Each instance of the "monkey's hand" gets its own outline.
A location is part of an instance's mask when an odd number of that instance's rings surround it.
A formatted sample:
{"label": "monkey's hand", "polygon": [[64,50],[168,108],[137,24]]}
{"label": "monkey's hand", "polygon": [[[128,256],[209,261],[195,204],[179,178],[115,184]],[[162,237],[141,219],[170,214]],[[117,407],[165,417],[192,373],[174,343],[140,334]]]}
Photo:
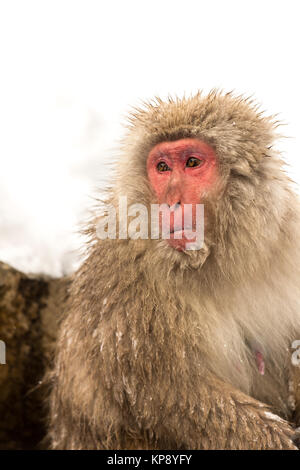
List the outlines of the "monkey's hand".
{"label": "monkey's hand", "polygon": [[[206,378],[201,393],[199,405],[196,412],[195,408],[189,416],[188,422],[184,420],[180,433],[184,432],[186,438],[190,435],[191,441],[183,443],[187,448],[210,449],[270,450],[283,449],[298,450],[293,441],[297,438],[296,432],[287,422],[271,412],[268,406],[246,395],[228,384],[223,383],[216,378]],[[200,416],[200,428],[196,443],[192,435],[190,426],[199,426],[199,414]]]}

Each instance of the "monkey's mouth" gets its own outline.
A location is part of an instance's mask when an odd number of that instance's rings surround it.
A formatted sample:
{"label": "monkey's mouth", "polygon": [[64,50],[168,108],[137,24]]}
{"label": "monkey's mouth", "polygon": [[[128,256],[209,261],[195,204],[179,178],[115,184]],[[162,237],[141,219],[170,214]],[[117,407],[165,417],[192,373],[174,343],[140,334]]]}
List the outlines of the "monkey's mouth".
{"label": "monkey's mouth", "polygon": [[193,227],[189,226],[185,227],[174,227],[170,229],[170,235],[172,239],[182,239],[193,240],[196,236],[195,230]]}

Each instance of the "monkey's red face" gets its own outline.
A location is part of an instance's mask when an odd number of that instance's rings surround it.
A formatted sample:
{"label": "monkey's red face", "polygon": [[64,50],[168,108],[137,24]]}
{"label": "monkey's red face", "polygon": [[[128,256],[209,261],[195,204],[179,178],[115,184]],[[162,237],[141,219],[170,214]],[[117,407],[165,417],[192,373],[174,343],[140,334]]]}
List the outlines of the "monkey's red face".
{"label": "monkey's red face", "polygon": [[[157,198],[159,204],[165,204],[171,209],[170,218],[170,237],[169,244],[179,250],[184,250],[187,241],[189,242],[194,241],[185,237],[187,227],[182,224],[185,216],[180,217],[180,222],[176,216],[176,211],[180,210],[184,216],[185,211],[185,205],[189,203],[192,207],[192,227],[188,227],[194,231],[196,224],[196,204],[201,204],[203,195],[207,193],[215,184],[217,176],[217,161],[215,152],[213,148],[201,140],[193,138],[186,138],[175,141],[158,143],[150,152],[147,161],[147,170],[150,184]],[[176,233],[181,235],[181,239],[173,238]]]}

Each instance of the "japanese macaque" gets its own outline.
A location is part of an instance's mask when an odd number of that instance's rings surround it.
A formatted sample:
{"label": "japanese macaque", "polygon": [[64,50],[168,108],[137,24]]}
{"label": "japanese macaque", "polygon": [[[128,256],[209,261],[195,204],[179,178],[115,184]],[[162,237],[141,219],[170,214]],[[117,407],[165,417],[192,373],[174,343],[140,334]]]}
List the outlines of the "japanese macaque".
{"label": "japanese macaque", "polygon": [[[300,205],[283,168],[283,160],[272,146],[277,126],[273,119],[264,116],[250,100],[214,91],[205,97],[200,93],[191,98],[163,101],[159,99],[132,114],[117,167],[113,189],[108,193],[107,201],[118,210],[119,198],[126,195],[128,204],[142,204],[150,210],[151,204],[161,204],[170,209],[170,237],[129,238],[121,237],[102,239],[97,238],[98,216],[88,229],[91,239],[86,260],[76,274],[70,292],[69,304],[60,329],[54,368],[51,375],[52,385],[49,435],[53,449],[295,449],[292,405],[289,396],[289,374],[291,363],[291,343],[300,339]],[[196,205],[204,206],[204,241],[198,249],[186,249],[196,222]],[[193,212],[188,228],[174,215],[186,205],[191,205]]]}

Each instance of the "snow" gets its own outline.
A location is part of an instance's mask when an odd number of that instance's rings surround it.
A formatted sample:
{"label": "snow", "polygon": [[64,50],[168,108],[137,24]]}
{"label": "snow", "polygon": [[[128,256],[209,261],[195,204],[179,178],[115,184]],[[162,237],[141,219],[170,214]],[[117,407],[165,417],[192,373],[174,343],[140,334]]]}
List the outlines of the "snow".
{"label": "snow", "polygon": [[118,342],[120,342],[123,336],[123,333],[119,331],[118,332],[117,330],[116,335]]}
{"label": "snow", "polygon": [[275,421],[282,423],[285,421],[277,415],[274,414],[270,412],[266,411],[265,414],[265,415],[267,418],[272,420]]}
{"label": "snow", "polygon": [[279,144],[289,157],[291,176],[300,183],[299,88],[299,68],[297,63],[299,36],[297,2],[290,2],[285,9],[280,2],[272,2],[271,16],[268,2],[211,1],[205,3],[189,0],[184,4],[175,0],[145,2],[113,0],[109,2],[54,0],[50,2],[13,0],[0,3],[1,74],[0,79],[0,156],[1,160],[0,183],[0,259],[26,272],[42,272],[57,276],[75,269],[81,260],[79,248],[83,242],[78,233],[93,204],[93,197],[102,191],[111,173],[110,166],[116,155],[125,115],[131,107],[156,95],[192,93],[201,87],[205,91],[217,87],[254,96],[270,114],[279,112],[279,118],[288,124],[281,131],[291,137]]}

